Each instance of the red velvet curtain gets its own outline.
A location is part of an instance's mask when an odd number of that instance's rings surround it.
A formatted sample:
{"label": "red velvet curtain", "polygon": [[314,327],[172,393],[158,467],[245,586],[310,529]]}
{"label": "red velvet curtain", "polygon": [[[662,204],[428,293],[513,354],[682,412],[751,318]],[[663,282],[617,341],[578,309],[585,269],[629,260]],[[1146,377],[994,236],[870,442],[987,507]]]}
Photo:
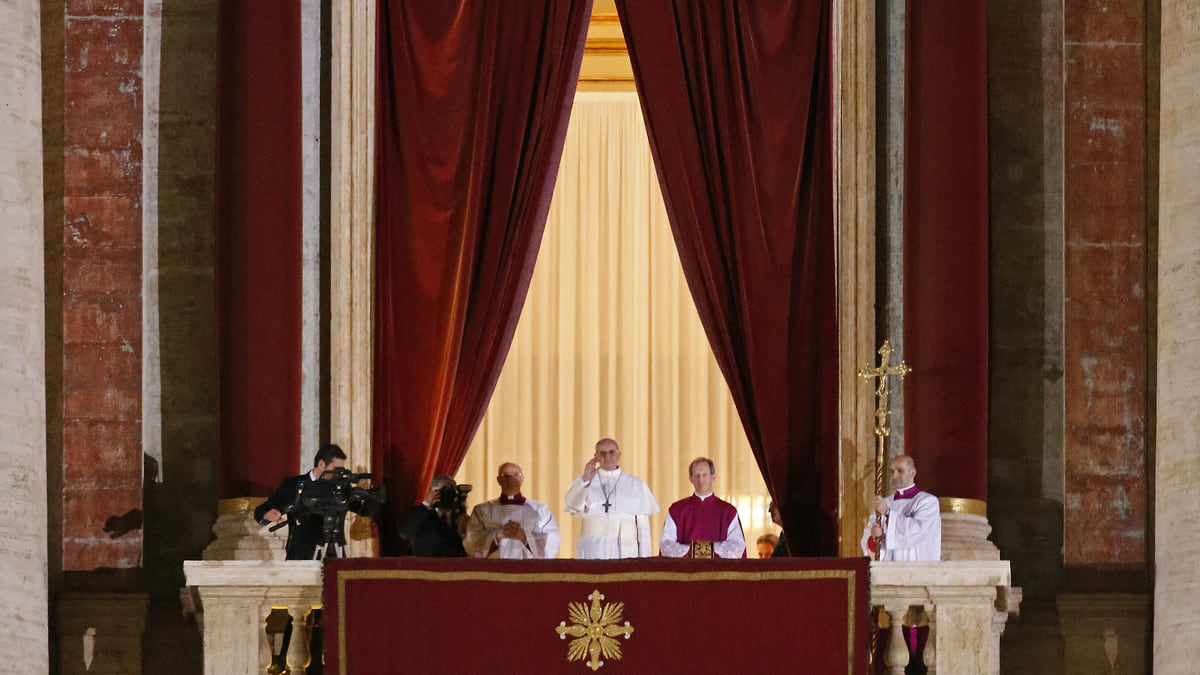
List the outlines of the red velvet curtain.
{"label": "red velvet curtain", "polygon": [[[376,297],[373,464],[391,486],[392,518],[420,499],[434,474],[455,472],[484,413],[509,348],[528,287],[546,219],[581,62],[591,0],[528,0],[508,3],[483,0],[380,0],[378,7]],[[395,553],[394,529],[385,521],[382,536],[384,554]]]}
{"label": "red velvet curtain", "polygon": [[905,361],[916,369],[904,382],[905,445],[915,457],[919,469],[918,482],[937,495],[986,500],[988,441],[989,235],[986,0],[959,0],[948,3],[908,2],[905,133],[904,334]]}
{"label": "red velvet curtain", "polygon": [[722,3],[684,0],[617,0],[662,190],[687,281],[714,352],[734,398],[756,459],[773,497],[782,508],[789,545],[797,555],[835,555],[837,503],[837,360],[835,237],[832,198],[829,1],[731,0]]}
{"label": "red velvet curtain", "polygon": [[281,476],[297,474],[302,454],[310,458],[315,448],[300,448],[302,283],[301,32],[300,9],[295,3],[222,1],[219,6],[219,51],[216,207],[216,265],[220,435],[220,494],[224,498],[270,495]]}

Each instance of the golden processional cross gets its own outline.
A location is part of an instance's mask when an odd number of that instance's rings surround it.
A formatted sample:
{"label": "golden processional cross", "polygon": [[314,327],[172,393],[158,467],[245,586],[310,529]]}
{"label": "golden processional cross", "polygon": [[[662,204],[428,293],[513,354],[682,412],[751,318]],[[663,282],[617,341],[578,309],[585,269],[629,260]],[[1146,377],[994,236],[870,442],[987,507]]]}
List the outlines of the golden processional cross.
{"label": "golden processional cross", "polygon": [[[892,349],[887,339],[878,351],[880,358],[880,367],[863,366],[857,374],[868,381],[877,377],[875,393],[877,398],[874,432],[876,439],[875,480],[875,495],[884,495],[884,469],[886,458],[886,439],[891,435],[888,423],[890,412],[888,408],[889,377],[897,376],[903,379],[911,370],[904,361],[894,366],[889,363]],[[876,556],[880,550],[880,542],[876,540]]]}

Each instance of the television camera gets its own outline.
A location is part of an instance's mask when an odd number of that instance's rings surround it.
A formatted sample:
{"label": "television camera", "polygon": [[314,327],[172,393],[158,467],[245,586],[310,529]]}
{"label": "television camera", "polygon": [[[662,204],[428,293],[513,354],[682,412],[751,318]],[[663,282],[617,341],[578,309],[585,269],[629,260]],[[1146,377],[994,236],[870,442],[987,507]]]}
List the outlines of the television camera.
{"label": "television camera", "polygon": [[[313,559],[318,560],[330,556],[345,558],[346,545],[344,528],[345,518],[349,510],[375,519],[386,499],[386,490],[384,485],[367,488],[356,485],[361,481],[375,478],[372,473],[354,473],[343,466],[326,471],[318,480],[305,482],[298,492],[295,502],[283,511],[291,520],[302,521],[312,518],[321,520],[321,539],[313,554]],[[272,531],[288,523],[287,519],[282,519],[272,527]]]}

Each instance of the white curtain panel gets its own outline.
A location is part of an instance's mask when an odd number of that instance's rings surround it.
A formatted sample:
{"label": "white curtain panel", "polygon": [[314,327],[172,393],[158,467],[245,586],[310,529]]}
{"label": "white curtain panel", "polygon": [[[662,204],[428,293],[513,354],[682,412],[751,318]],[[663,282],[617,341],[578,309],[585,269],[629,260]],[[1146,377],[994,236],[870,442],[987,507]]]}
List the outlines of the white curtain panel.
{"label": "white curtain panel", "polygon": [[711,351],[685,281],[663,203],[637,96],[635,92],[579,92],[576,96],[548,221],[528,296],[511,349],[488,410],[456,479],[475,485],[470,505],[498,496],[497,468],[510,460],[524,467],[524,495],[550,505],[564,537],[559,557],[573,557],[579,525],[563,513],[563,497],[574,476],[580,474],[599,437],[613,436],[623,449],[622,468],[647,481],[662,509],[651,521],[656,550],[667,506],[691,493],[686,466],[696,456],[709,456],[717,466],[716,493],[739,508],[751,557],[755,556],[754,540],[763,532],[778,532],[766,514],[767,492],[724,380]]}

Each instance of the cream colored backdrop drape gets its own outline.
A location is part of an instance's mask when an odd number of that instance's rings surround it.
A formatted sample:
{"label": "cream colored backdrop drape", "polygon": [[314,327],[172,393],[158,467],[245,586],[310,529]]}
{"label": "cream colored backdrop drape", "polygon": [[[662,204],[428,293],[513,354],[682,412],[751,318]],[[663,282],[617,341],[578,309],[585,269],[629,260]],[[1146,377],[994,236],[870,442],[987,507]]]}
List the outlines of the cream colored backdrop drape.
{"label": "cream colored backdrop drape", "polygon": [[513,461],[524,467],[524,495],[550,505],[564,537],[559,557],[573,557],[578,533],[577,520],[563,513],[563,496],[602,436],[613,436],[622,446],[622,468],[647,481],[663,510],[651,519],[656,552],[667,506],[692,492],[686,465],[696,456],[709,456],[717,466],[716,493],[738,506],[752,558],[758,534],[777,531],[766,513],[767,491],[684,280],[659,187],[636,92],[579,92],[576,96],[553,201],[529,293],[511,349],[488,410],[456,479],[474,485],[470,505],[498,496],[497,469],[502,462]]}

